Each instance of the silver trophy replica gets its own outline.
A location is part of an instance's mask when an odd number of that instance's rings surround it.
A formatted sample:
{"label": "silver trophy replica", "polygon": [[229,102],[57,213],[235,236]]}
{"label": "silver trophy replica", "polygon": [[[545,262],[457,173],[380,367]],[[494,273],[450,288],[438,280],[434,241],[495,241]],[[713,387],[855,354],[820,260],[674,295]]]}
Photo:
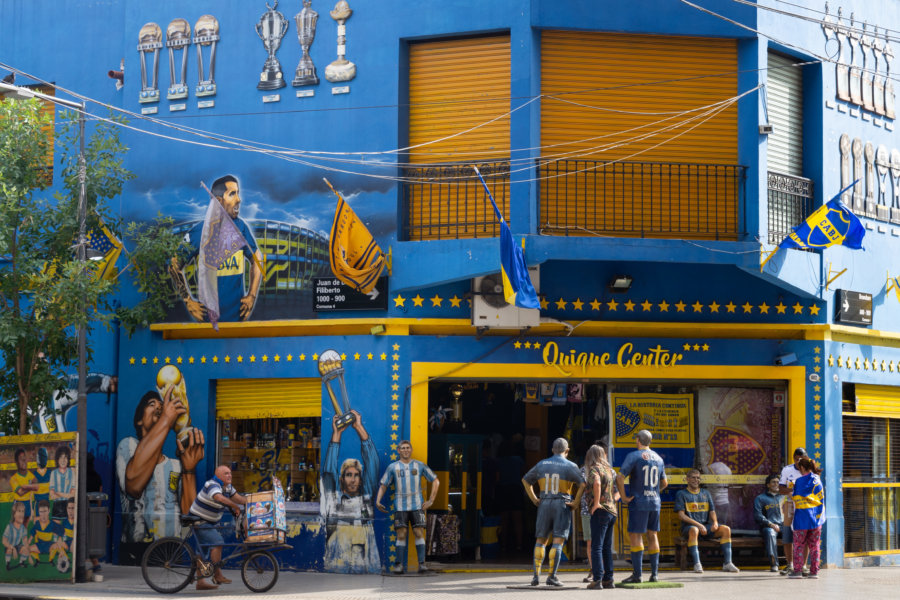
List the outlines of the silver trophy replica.
{"label": "silver trophy replica", "polygon": [[[200,97],[207,96],[212,96],[216,94],[215,72],[216,60],[216,49],[219,39],[219,23],[213,15],[203,15],[198,20],[194,27],[195,36],[193,41],[197,49],[199,82],[196,89],[196,96]],[[210,52],[208,77],[205,77],[202,46],[210,46]]]}
{"label": "silver trophy replica", "polygon": [[268,57],[264,64],[257,87],[260,90],[274,90],[285,86],[281,66],[275,55],[288,28],[290,22],[277,10],[278,0],[275,0],[273,7],[266,3],[268,10],[261,16],[260,20],[256,25],[256,31],[268,53]]}
{"label": "silver trophy replica", "polygon": [[[140,103],[159,102],[158,78],[159,50],[163,47],[161,28],[155,23],[149,22],[142,27],[139,34],[139,44],[137,48],[141,58],[141,80],[142,86],[139,98]],[[152,75],[149,85],[146,61],[146,54],[152,54]]]}
{"label": "silver trophy replica", "polygon": [[[350,411],[349,400],[345,384],[343,362],[341,356],[334,350],[327,350],[320,355],[318,362],[318,370],[325,385],[337,418],[335,425],[339,430],[355,423],[355,417]],[[341,401],[339,403],[331,384],[336,378],[339,382],[340,386]]]}
{"label": "silver trophy replica", "polygon": [[311,0],[303,0],[303,8],[294,18],[296,23],[298,39],[302,49],[302,55],[296,70],[292,85],[298,87],[318,84],[319,80],[316,73],[316,68],[309,55],[309,49],[315,38],[318,13],[310,8]]}
{"label": "silver trophy replica", "polygon": [[330,11],[330,15],[338,24],[338,32],[337,59],[328,65],[325,70],[325,78],[331,82],[343,82],[352,80],[355,76],[356,72],[356,65],[345,58],[346,52],[346,29],[345,22],[352,15],[352,11],[349,6],[346,0],[339,0],[332,11]]}
{"label": "silver trophy replica", "polygon": [[[166,47],[168,48],[170,77],[170,85],[167,92],[167,100],[185,99],[188,95],[188,89],[186,84],[187,62],[187,48],[191,42],[191,31],[189,23],[185,19],[175,18],[168,26],[166,32]],[[176,80],[175,52],[182,49],[180,78]]]}

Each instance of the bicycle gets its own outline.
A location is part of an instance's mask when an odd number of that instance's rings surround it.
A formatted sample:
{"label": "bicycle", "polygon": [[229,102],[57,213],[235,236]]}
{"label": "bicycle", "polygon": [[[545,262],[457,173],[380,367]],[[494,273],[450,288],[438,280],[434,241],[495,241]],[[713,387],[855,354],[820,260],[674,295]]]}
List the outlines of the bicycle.
{"label": "bicycle", "polygon": [[[196,535],[196,527],[205,523],[202,519],[193,515],[182,515],[181,526],[191,528],[184,537],[164,537],[153,542],[144,552],[141,563],[142,574],[145,581],[151,588],[160,593],[175,593],[200,578],[212,577],[216,568],[233,559],[244,557],[241,567],[241,575],[245,586],[253,592],[262,593],[271,589],[277,581],[279,573],[279,564],[272,552],[289,548],[288,544],[278,542],[249,544],[245,541],[223,544],[223,552],[230,547],[235,549],[216,564],[203,559],[207,545],[201,544]],[[246,534],[243,530],[243,519],[239,519],[238,537],[243,538]],[[230,529],[231,525],[216,525],[216,529]]]}

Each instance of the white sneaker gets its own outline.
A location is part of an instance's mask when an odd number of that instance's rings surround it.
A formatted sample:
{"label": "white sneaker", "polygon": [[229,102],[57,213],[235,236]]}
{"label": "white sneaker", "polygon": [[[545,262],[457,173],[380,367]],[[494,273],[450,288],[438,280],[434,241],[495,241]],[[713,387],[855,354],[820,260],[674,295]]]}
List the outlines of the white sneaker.
{"label": "white sneaker", "polygon": [[740,572],[739,568],[735,566],[732,562],[730,562],[723,565],[723,571],[732,573],[736,573]]}
{"label": "white sneaker", "polygon": [[693,571],[696,573],[703,573],[703,569],[702,564],[698,562],[693,565]]}

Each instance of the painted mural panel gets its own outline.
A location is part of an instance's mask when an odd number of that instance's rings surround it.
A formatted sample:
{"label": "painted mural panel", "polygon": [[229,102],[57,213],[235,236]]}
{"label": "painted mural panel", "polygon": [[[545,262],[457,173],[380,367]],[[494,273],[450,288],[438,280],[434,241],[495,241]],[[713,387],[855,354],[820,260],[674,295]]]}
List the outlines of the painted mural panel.
{"label": "painted mural panel", "polygon": [[75,501],[77,470],[73,460],[77,453],[77,433],[62,433],[42,435],[0,437],[0,524],[4,554],[4,568],[0,569],[0,581],[72,580],[76,511]]}

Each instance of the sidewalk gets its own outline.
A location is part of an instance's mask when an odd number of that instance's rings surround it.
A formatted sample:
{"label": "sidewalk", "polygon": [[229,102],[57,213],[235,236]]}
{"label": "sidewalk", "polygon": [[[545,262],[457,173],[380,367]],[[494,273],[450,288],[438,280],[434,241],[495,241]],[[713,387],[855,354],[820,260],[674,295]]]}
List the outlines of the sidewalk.
{"label": "sidewalk", "polygon": [[[508,585],[524,585],[531,580],[530,570],[513,573],[445,573],[421,577],[386,577],[378,575],[344,575],[281,571],[277,585],[265,595],[256,596],[243,585],[238,571],[226,572],[235,583],[222,586],[215,592],[197,592],[190,586],[176,596],[194,598],[270,597],[286,600],[295,598],[307,600],[412,600],[417,599],[440,600],[466,597],[491,599],[523,597],[536,600],[544,598],[567,599],[573,595],[582,598],[590,598],[596,591],[586,589],[582,581],[583,571],[560,573],[561,582],[572,587],[558,590],[542,587],[531,590],[506,589]],[[645,599],[688,600],[721,598],[755,600],[778,597],[786,594],[824,599],[877,598],[895,597],[900,583],[900,566],[862,569],[822,569],[819,580],[792,580],[763,570],[748,570],[732,575],[711,568],[703,574],[675,571],[662,571],[660,580],[684,583],[684,587],[675,589],[615,590],[616,595]],[[0,584],[0,598],[20,598],[132,600],[139,598],[162,598],[144,583],[140,568],[104,565],[105,582],[78,584]],[[629,573],[616,571],[616,581],[625,578]]]}

